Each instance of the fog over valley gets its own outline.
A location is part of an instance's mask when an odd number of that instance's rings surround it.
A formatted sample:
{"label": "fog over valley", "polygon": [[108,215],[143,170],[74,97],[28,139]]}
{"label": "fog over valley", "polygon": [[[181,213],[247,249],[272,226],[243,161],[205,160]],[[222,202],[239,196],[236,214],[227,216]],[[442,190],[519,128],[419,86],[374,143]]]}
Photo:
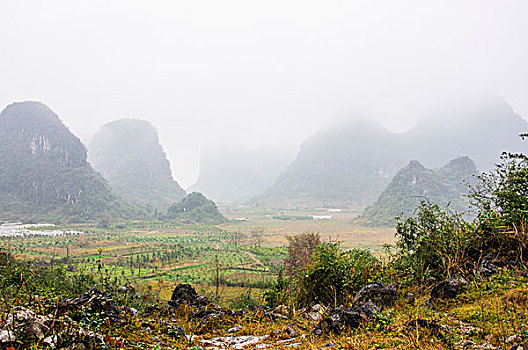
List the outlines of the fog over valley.
{"label": "fog over valley", "polygon": [[448,118],[451,105],[479,96],[500,96],[523,118],[528,117],[528,48],[526,15],[528,4],[524,1],[356,1],[352,2],[332,1],[159,1],[153,4],[137,1],[6,1],[0,5],[0,77],[0,105],[4,107],[15,101],[38,100],[51,107],[86,146],[101,126],[116,119],[133,118],[148,120],[156,127],[176,180],[185,189],[198,182],[202,150],[217,144],[239,145],[244,149],[255,149],[264,145],[279,147],[299,146],[304,140],[333,122],[368,115],[390,129],[401,132],[409,129],[422,117],[439,119]]}

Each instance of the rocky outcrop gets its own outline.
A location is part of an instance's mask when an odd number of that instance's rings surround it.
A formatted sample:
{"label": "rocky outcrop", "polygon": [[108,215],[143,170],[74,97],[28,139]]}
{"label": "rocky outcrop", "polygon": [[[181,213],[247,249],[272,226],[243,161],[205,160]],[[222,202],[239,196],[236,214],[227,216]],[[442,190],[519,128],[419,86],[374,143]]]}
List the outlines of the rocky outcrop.
{"label": "rocky outcrop", "polygon": [[8,349],[12,349],[16,348],[25,349],[32,348],[38,344],[47,348],[66,350],[89,350],[107,347],[105,340],[100,334],[81,328],[77,324],[54,318],[50,316],[42,316],[29,309],[20,306],[15,308],[5,315],[6,317],[0,324],[0,345]]}
{"label": "rocky outcrop", "polygon": [[467,212],[469,208],[469,201],[467,197],[470,184],[474,183],[477,169],[473,161],[468,157],[460,157],[452,160],[442,168],[436,169],[425,168],[420,162],[414,160],[398,171],[394,177],[379,196],[375,203],[365,208],[361,216],[367,225],[382,226],[393,226],[396,222],[396,217],[400,216],[404,218],[412,216],[415,209],[421,201],[426,200],[433,204],[437,203],[445,207],[449,202],[449,209],[458,212]]}
{"label": "rocky outcrop", "polygon": [[396,285],[386,285],[380,282],[375,282],[364,286],[356,295],[351,308],[337,308],[325,310],[325,308],[319,305],[314,311],[313,307],[308,316],[314,320],[320,319],[320,321],[313,331],[314,334],[319,335],[325,332],[330,332],[338,334],[347,329],[353,329],[359,327],[362,322],[372,320],[376,320],[381,314],[382,310],[372,300],[384,306],[391,305],[395,302],[397,295],[397,289]]}
{"label": "rocky outcrop", "polygon": [[[96,314],[96,313],[101,317],[106,318],[112,322],[122,322],[123,320],[121,316],[120,311],[116,306],[111,298],[108,297],[104,292],[94,289],[77,297],[63,300],[58,305],[58,310],[60,315],[68,313],[73,315],[82,309],[90,310],[91,313]],[[71,317],[75,320],[75,315]]]}

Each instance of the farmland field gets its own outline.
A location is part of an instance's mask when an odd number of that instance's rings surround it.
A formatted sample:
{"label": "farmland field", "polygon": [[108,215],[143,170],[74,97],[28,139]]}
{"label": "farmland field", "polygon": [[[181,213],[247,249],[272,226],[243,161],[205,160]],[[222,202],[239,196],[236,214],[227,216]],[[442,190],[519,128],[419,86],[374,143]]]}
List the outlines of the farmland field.
{"label": "farmland field", "polygon": [[[169,298],[172,287],[178,282],[191,283],[211,296],[216,292],[214,286],[218,276],[219,298],[232,299],[249,292],[252,296],[257,296],[273,282],[287,253],[287,236],[298,233],[313,232],[319,233],[323,241],[340,241],[344,248],[358,247],[370,249],[376,254],[381,253],[383,244],[393,242],[395,229],[364,227],[354,222],[357,212],[350,211],[329,212],[325,210],[301,211],[260,211],[238,208],[224,210],[224,214],[231,219],[228,223],[216,226],[205,226],[159,221],[118,223],[113,225],[103,225],[35,226],[27,228],[24,234],[1,236],[0,243],[21,258],[33,258],[64,265],[70,271],[84,271],[115,279],[124,285],[133,285],[158,291],[162,297]],[[315,216],[323,219],[314,220]]]}

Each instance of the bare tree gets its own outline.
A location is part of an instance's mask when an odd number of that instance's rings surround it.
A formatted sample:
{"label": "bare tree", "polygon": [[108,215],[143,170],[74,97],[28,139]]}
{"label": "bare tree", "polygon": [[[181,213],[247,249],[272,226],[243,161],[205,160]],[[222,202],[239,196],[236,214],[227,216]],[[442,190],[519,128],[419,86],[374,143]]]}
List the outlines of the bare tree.
{"label": "bare tree", "polygon": [[286,273],[290,276],[307,265],[311,261],[311,257],[316,247],[320,242],[320,235],[317,233],[303,233],[291,236],[286,236],[289,242],[288,251],[288,256],[284,261]]}

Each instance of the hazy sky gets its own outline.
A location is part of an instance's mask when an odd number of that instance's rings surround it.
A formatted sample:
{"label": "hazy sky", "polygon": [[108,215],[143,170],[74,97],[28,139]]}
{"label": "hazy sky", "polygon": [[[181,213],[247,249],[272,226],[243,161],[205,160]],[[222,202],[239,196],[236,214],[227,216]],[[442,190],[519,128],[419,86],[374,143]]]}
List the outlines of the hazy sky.
{"label": "hazy sky", "polygon": [[264,143],[298,143],[332,119],[351,116],[358,109],[366,110],[390,128],[400,130],[407,128],[431,105],[450,95],[469,92],[488,93],[503,96],[523,117],[528,118],[528,0],[381,1],[234,0],[141,0],[63,0],[1,0],[0,5],[0,108],[14,101],[40,100],[57,112],[67,126],[86,143],[101,124],[120,118],[131,117],[150,120],[158,129],[162,143],[171,162],[175,178],[186,188],[197,179],[200,150],[203,144],[212,142],[239,143],[254,146]]}

